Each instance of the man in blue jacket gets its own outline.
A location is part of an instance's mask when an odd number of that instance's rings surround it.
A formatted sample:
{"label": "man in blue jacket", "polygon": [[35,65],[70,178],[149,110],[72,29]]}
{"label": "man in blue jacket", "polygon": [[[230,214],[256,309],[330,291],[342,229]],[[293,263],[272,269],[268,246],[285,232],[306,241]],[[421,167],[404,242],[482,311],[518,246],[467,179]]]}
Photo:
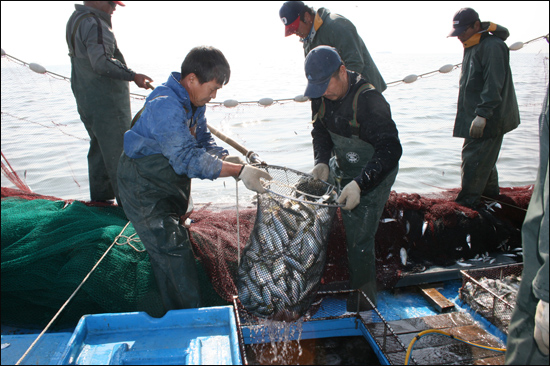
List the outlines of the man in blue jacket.
{"label": "man in blue jacket", "polygon": [[270,180],[271,176],[262,170],[246,165],[238,156],[228,156],[227,150],[217,146],[208,129],[205,114],[205,104],[215,97],[218,90],[230,80],[230,67],[223,54],[213,47],[196,47],[189,52],[182,64],[181,73],[173,72],[165,83],[157,88],[147,97],[145,106],[134,118],[135,125],[124,134],[124,152],[120,158],[118,173],[119,190],[124,210],[148,252],[157,284],[166,310],[200,307],[199,286],[194,258],[187,229],[181,225],[182,218],[188,211],[192,178],[211,179],[231,176],[242,180],[247,188],[260,193],[265,191],[259,178]]}
{"label": "man in blue jacket", "polygon": [[90,138],[90,146],[88,154],[88,170],[91,201],[108,201],[116,198],[119,204],[117,181],[117,165],[122,151],[123,135],[130,127],[131,118],[129,81],[133,81],[141,88],[148,89],[147,82],[152,81],[148,76],[137,73],[129,69],[118,47],[111,25],[111,17],[117,5],[124,6],[121,1],[84,1],[84,5],[75,4],[75,11],[69,19],[66,29],[66,39],[71,59],[71,87],[76,100],[78,112]]}
{"label": "man in blue jacket", "polygon": [[508,30],[500,25],[488,22],[480,22],[478,13],[469,7],[458,10],[454,17],[452,30],[448,37],[456,37],[462,42],[464,49],[456,118],[452,136],[465,138],[462,153],[462,189],[456,199],[457,203],[474,208],[480,203],[481,196],[492,198],[499,197],[499,185],[496,164],[505,134],[516,128],[520,123],[519,111],[509,61],[509,50],[504,41],[509,35]]}

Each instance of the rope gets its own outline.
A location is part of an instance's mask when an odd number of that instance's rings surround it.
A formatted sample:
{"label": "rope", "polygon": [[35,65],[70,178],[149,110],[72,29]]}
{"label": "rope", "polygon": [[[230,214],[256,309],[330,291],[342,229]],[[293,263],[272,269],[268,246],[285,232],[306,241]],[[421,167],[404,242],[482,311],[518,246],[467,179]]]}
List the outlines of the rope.
{"label": "rope", "polygon": [[240,257],[241,259],[240,250],[240,233],[239,214],[239,204],[238,185],[238,181],[239,180],[235,179],[236,185],[236,208],[237,228],[237,251],[238,259],[237,257],[238,267],[240,266]]}
{"label": "rope", "polygon": [[[289,102],[293,101],[298,102],[304,102],[310,99],[301,95],[300,95],[293,98],[274,99],[268,98],[263,98],[257,101],[249,101],[239,102],[235,100],[227,100],[223,102],[210,102],[206,104],[217,106],[224,106],[228,108],[234,107],[240,104],[259,104],[263,106],[268,106],[274,103],[282,104],[282,102]],[[462,66],[462,62],[454,65],[444,65],[439,69],[418,75],[414,74],[409,75],[402,79],[387,83],[387,86],[395,86],[404,83],[411,83],[420,78],[425,78],[430,75],[433,76],[438,73],[448,73]],[[6,56],[8,60],[14,61],[30,68],[35,72],[47,74],[52,77],[62,79],[70,82],[70,78],[48,71],[40,65],[34,64],[32,65],[7,54],[2,49],[2,57]],[[530,40],[526,42],[518,42],[509,47],[512,50],[519,50],[525,45],[544,39],[548,42],[549,34],[547,34]],[[142,100],[146,98],[147,96],[140,94],[130,93],[131,98]],[[511,47],[517,45],[518,43],[520,48]],[[39,67],[40,71],[39,72],[35,66]]]}
{"label": "rope", "polygon": [[414,344],[419,339],[423,336],[427,334],[433,333],[437,333],[459,341],[470,345],[476,347],[495,351],[500,352],[506,352],[506,348],[498,348],[476,344],[462,339],[454,336],[449,333],[440,330],[434,329],[430,329],[421,332],[415,337],[413,339],[410,343],[407,349],[404,365],[408,365],[409,358],[411,355]]}
{"label": "rope", "polygon": [[121,246],[125,245],[129,245],[132,248],[137,252],[139,253],[144,252],[147,250],[145,249],[137,249],[133,244],[132,246],[132,242],[141,242],[141,238],[140,240],[138,236],[136,240],[137,233],[135,233],[129,236],[120,235],[120,233],[118,237],[126,239],[126,241],[121,243],[114,243],[117,245]]}
{"label": "rope", "polygon": [[17,362],[16,365],[20,365],[23,360],[29,353],[33,348],[38,341],[54,322],[84,284],[91,275],[93,271],[97,268],[100,263],[112,248],[116,244],[119,237],[122,237],[122,234],[126,229],[130,223],[129,220],[120,233],[116,236],[114,240],[109,247],[86,276],[76,289],[58,311],[39,335],[36,339],[30,346],[27,350]]}

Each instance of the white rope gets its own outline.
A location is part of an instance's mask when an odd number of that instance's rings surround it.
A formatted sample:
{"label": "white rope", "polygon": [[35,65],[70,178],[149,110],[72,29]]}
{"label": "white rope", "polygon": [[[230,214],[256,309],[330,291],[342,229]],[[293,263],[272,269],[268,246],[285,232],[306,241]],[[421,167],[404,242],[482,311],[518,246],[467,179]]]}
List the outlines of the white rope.
{"label": "white rope", "polygon": [[[275,103],[282,104],[281,102],[304,102],[310,99],[301,95],[299,95],[293,98],[276,99],[268,98],[262,98],[256,101],[250,101],[238,102],[240,101],[230,99],[223,102],[209,102],[208,105],[219,106],[224,106],[228,108],[232,108],[242,104],[258,104],[265,107]],[[440,69],[417,75],[418,74],[412,74],[408,75],[402,79],[387,83],[387,86],[395,86],[404,83],[411,83],[420,78],[426,77],[429,75],[440,73],[447,73],[461,67],[461,63],[453,65],[448,64],[441,67]],[[48,75],[55,78],[70,81],[70,78],[48,71],[40,65],[35,63],[30,64],[7,54],[2,49],[2,57],[6,57],[10,60],[28,67],[35,72]],[[548,41],[549,34],[532,39],[526,42],[517,42],[508,47],[510,50],[515,51],[520,49],[526,45],[541,40],[545,39]],[[130,92],[130,96],[135,99],[144,100],[147,96]]]}
{"label": "white rope", "polygon": [[240,266],[240,234],[239,215],[239,203],[238,184],[238,180],[235,180],[236,184],[236,204],[237,224],[237,251],[238,259],[237,257],[238,266]]}
{"label": "white rope", "polygon": [[30,346],[27,350],[17,362],[16,365],[19,365],[28,354],[43,335],[49,328],[68,304],[74,297],[100,263],[112,248],[120,237],[126,229],[130,223],[129,220],[122,230],[115,238],[113,242],[98,261],[96,263],[80,284],[68,299],[62,306],[39,335],[36,339]]}

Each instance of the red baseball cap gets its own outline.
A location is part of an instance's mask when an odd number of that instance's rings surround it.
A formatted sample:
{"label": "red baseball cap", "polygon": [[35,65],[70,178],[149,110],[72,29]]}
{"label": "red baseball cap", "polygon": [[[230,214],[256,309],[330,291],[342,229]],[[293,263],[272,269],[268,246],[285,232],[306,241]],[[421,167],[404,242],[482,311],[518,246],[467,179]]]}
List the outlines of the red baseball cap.
{"label": "red baseball cap", "polygon": [[123,7],[126,5],[121,1],[112,1],[112,3],[114,3],[120,6],[124,6]]}
{"label": "red baseball cap", "polygon": [[304,3],[301,1],[286,1],[282,6],[280,10],[280,17],[282,21],[285,26],[285,36],[289,36],[295,33],[299,27],[300,21],[300,15],[303,11],[305,7]]}

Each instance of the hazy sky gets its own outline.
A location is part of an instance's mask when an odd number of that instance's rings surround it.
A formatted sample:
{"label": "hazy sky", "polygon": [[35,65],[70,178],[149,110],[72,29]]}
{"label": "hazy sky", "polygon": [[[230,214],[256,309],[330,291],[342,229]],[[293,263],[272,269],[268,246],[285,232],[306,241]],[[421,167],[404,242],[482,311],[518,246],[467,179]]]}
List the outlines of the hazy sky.
{"label": "hazy sky", "polygon": [[[117,7],[113,17],[113,28],[119,45],[130,67],[134,64],[174,63],[179,65],[189,50],[198,45],[209,45],[219,48],[229,58],[250,61],[250,67],[255,67],[262,58],[283,62],[289,58],[303,60],[303,49],[296,36],[284,37],[283,25],[278,15],[282,2],[149,2],[126,1],[126,7]],[[462,46],[456,38],[446,38],[452,27],[452,18],[455,12],[462,7],[472,7],[479,13],[482,21],[491,21],[507,27],[512,35],[507,41],[508,46],[517,41],[526,41],[547,34],[549,30],[549,2],[488,1],[390,2],[333,2],[305,1],[314,8],[325,7],[350,19],[355,25],[371,53],[383,52],[402,53],[462,53]],[[1,1],[1,47],[9,54],[28,62],[36,62],[45,66],[69,63],[65,38],[66,22],[74,10],[74,2],[64,2]],[[548,44],[543,40],[525,48],[522,52],[548,52]]]}

